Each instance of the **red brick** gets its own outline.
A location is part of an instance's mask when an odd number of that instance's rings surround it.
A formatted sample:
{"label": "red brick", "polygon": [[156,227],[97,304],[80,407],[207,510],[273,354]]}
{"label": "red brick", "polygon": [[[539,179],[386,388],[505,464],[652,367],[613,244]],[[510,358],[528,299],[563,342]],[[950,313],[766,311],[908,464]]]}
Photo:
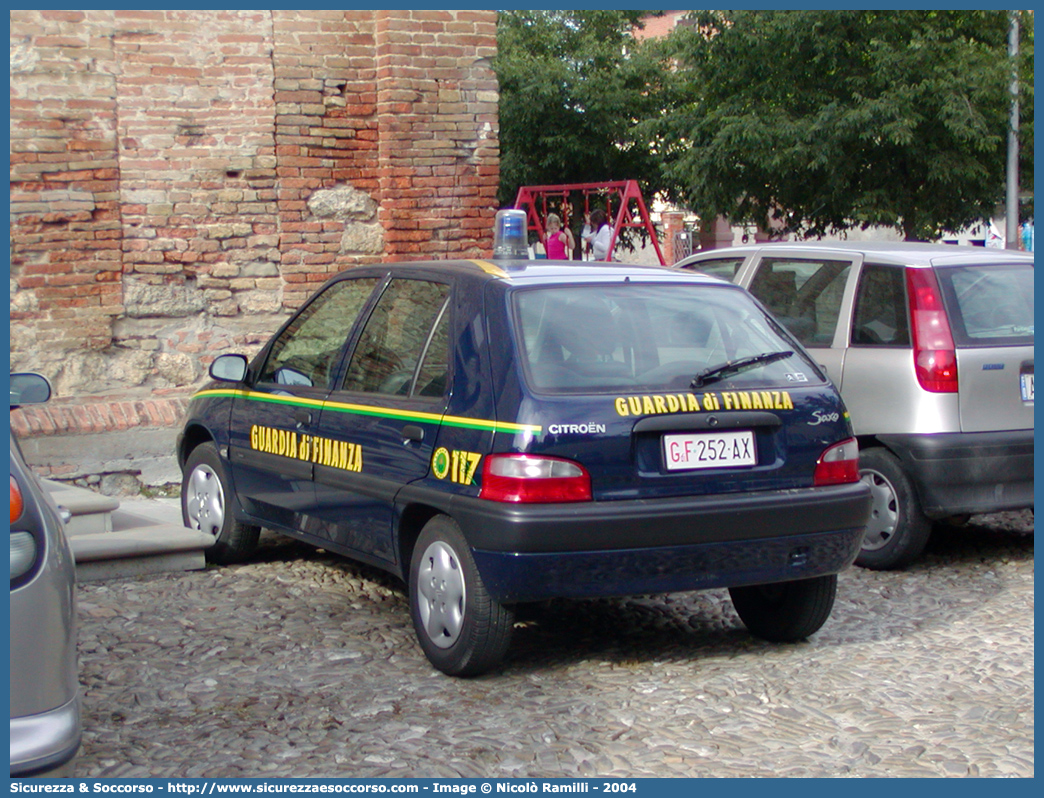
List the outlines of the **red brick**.
{"label": "red brick", "polygon": [[[495,110],[455,109],[437,102],[435,79],[452,88],[496,90],[493,73],[456,72],[456,55],[490,57],[495,45],[495,12],[438,10],[225,12],[125,11],[34,11],[35,37],[71,49],[98,44],[81,30],[101,30],[107,13],[121,32],[144,27],[150,32],[112,39],[122,67],[98,72],[113,75],[118,95],[43,98],[40,103],[18,96],[17,76],[11,88],[12,129],[19,145],[60,132],[72,152],[11,153],[12,196],[23,202],[47,201],[39,193],[57,188],[94,192],[94,212],[56,207],[18,216],[11,228],[11,259],[20,290],[34,292],[40,311],[11,313],[12,322],[37,325],[40,347],[101,347],[111,341],[111,316],[121,309],[123,274],[144,268],[133,278],[158,287],[226,260],[273,259],[286,281],[301,292],[284,298],[284,307],[293,308],[334,270],[383,258],[342,255],[338,250],[343,222],[313,219],[306,203],[314,190],[349,185],[381,201],[379,216],[388,234],[387,256],[473,254],[475,245],[489,249],[498,171],[495,138],[484,145],[474,166],[460,168],[458,141],[471,142],[476,127],[496,123]],[[176,133],[165,120],[151,118],[153,86],[193,85],[200,76],[213,82],[222,77],[238,91],[230,107],[198,108],[194,118],[205,127],[206,139],[183,138],[171,151],[143,147],[151,136]],[[165,191],[178,214],[167,217],[144,203],[120,205],[117,191]],[[195,58],[192,31],[202,23],[219,29],[216,58]],[[213,224],[251,223],[251,235],[217,240],[204,237]],[[322,106],[323,93],[307,80],[338,80],[342,105]],[[272,47],[273,75],[286,83],[265,85],[263,49]],[[238,201],[209,194],[238,186],[255,193]],[[236,158],[271,156],[273,162],[245,170]],[[314,106],[293,114],[275,114],[274,102]],[[280,249],[276,252],[252,235],[279,235]],[[473,214],[481,227],[468,239],[463,222]],[[439,241],[430,240],[433,228],[444,231]],[[440,150],[433,149],[432,138],[446,140]],[[116,414],[103,423],[124,424]],[[265,40],[266,21],[275,33]],[[113,128],[118,107],[121,127]],[[408,101],[394,92],[408,90]]]}

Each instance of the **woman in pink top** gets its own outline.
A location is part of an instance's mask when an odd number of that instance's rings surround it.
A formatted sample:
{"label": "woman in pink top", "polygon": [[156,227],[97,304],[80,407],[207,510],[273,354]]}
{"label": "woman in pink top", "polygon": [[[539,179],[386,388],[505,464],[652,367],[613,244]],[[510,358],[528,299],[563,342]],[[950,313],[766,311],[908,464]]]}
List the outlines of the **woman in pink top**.
{"label": "woman in pink top", "polygon": [[572,259],[572,253],[575,245],[573,236],[569,228],[562,230],[560,217],[556,214],[549,213],[546,220],[547,233],[545,243],[545,249],[548,259],[555,260],[567,260]]}

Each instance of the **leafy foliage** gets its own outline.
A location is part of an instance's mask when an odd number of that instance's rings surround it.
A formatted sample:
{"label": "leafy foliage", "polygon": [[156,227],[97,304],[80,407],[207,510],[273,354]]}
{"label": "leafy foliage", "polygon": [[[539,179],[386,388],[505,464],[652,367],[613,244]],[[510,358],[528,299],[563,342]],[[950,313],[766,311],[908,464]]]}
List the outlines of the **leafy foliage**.
{"label": "leafy foliage", "polygon": [[[784,229],[812,236],[858,226],[891,225],[910,238],[932,238],[990,216],[1004,195],[1011,66],[1007,57],[1008,15],[1003,11],[751,11],[701,12],[695,26],[678,28],[668,42],[681,86],[666,86],[668,112],[639,126],[664,158],[665,177],[672,196],[706,217],[721,214],[735,221],[763,223],[771,214]],[[1032,16],[1024,14],[1022,74],[1023,160],[1032,163]]]}
{"label": "leafy foliage", "polygon": [[657,115],[662,94],[656,87],[671,74],[665,64],[648,56],[631,34],[645,11],[592,10],[556,11],[534,10],[506,10],[498,15],[498,53],[493,64],[500,83],[500,135],[501,151],[499,203],[511,205],[520,186],[636,179],[644,191],[660,184],[660,159],[651,152],[648,142],[633,135],[636,122]]}

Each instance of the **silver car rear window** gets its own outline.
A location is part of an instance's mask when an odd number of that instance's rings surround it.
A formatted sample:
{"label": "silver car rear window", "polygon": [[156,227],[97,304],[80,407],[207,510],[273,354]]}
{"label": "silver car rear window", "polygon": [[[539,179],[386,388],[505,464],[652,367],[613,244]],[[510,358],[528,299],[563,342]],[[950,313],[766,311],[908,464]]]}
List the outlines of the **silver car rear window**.
{"label": "silver car rear window", "polygon": [[1030,264],[997,264],[939,268],[936,271],[947,309],[955,342],[959,346],[994,346],[1034,344],[1034,270]]}
{"label": "silver car rear window", "polygon": [[706,387],[707,391],[730,387],[793,387],[797,384],[822,384],[823,376],[795,341],[744,292],[728,286],[619,283],[610,285],[560,286],[514,291],[515,313],[526,380],[535,391],[555,393],[593,393],[617,391],[623,388],[641,391],[690,390],[691,381],[701,371],[736,359],[789,350],[791,355],[733,375]]}

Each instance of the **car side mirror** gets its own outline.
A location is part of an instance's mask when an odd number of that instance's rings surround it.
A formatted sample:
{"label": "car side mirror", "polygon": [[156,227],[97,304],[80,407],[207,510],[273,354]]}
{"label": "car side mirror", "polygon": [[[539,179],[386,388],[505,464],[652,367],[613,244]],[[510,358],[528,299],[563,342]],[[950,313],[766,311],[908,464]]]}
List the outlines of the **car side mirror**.
{"label": "car side mirror", "polygon": [[14,408],[26,404],[40,404],[48,401],[51,396],[51,385],[44,376],[34,373],[15,373],[10,375],[10,407]]}
{"label": "car side mirror", "polygon": [[246,377],[248,361],[244,355],[238,354],[227,354],[220,356],[214,360],[209,369],[210,376],[215,380],[231,382],[240,382]]}

